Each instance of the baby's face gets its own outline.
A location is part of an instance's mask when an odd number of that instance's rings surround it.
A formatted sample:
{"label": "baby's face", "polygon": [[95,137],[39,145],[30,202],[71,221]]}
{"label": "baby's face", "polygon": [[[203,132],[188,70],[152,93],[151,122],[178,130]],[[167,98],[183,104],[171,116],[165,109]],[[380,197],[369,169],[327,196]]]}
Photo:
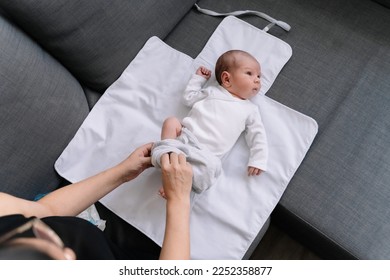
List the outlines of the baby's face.
{"label": "baby's face", "polygon": [[237,68],[233,69],[230,73],[231,86],[228,90],[230,93],[242,99],[249,99],[255,96],[259,91],[261,87],[261,83],[260,79],[261,75],[261,70],[260,65],[257,60],[249,57],[244,56],[240,58],[240,62]]}

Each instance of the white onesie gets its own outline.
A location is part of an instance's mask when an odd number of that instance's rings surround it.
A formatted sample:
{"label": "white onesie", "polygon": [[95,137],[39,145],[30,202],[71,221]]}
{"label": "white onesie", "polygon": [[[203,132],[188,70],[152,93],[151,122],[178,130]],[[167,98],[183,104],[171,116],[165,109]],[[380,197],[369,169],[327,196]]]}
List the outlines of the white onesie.
{"label": "white onesie", "polygon": [[187,117],[182,120],[182,124],[195,135],[199,142],[207,148],[212,153],[221,159],[233,146],[243,131],[245,134],[245,138],[249,148],[250,154],[248,162],[248,166],[256,167],[264,171],[267,169],[268,153],[268,147],[266,135],[259,111],[258,106],[248,100],[243,100],[233,96],[225,89],[221,85],[213,86],[203,87],[207,80],[200,75],[194,74],[188,84],[183,97],[185,105],[192,107]]}
{"label": "white onesie", "polygon": [[152,164],[156,167],[161,167],[161,155],[172,152],[184,154],[191,165],[193,170],[193,189],[195,193],[201,193],[214,185],[221,173],[221,159],[234,145],[243,131],[245,131],[245,137],[248,144],[250,153],[248,165],[265,171],[267,169],[268,149],[266,136],[260,114],[257,106],[248,100],[243,100],[232,96],[229,92],[219,85],[202,88],[207,80],[201,76],[194,74],[184,93],[184,103],[192,108],[187,116],[182,121],[183,128],[180,135],[175,139],[166,139],[155,142],[152,148],[151,156]]}

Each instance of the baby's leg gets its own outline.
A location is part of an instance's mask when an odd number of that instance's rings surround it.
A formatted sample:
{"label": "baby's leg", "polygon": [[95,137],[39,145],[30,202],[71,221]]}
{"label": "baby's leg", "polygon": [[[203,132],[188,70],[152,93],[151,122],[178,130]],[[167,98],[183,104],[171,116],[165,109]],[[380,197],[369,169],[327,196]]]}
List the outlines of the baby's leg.
{"label": "baby's leg", "polygon": [[[161,140],[168,139],[174,139],[178,137],[181,133],[182,126],[180,122],[177,118],[173,117],[168,117],[164,122],[162,127],[161,136]],[[162,186],[159,190],[159,194],[164,198],[166,198],[165,193],[163,188]]]}
{"label": "baby's leg", "polygon": [[166,119],[163,124],[161,134],[161,138],[162,140],[167,139],[174,139],[180,135],[181,133],[182,126],[180,122],[177,118],[173,117],[170,117]]}

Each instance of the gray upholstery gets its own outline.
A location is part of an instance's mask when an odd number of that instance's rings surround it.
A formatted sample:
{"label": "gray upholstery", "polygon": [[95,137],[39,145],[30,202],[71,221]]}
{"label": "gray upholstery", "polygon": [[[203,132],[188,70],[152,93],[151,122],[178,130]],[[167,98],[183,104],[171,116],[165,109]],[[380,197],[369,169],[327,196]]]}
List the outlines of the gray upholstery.
{"label": "gray upholstery", "polygon": [[270,95],[290,106],[311,115],[318,121],[320,129],[318,136],[310,152],[288,188],[279,205],[292,213],[302,221],[355,257],[361,259],[390,259],[390,226],[388,217],[390,210],[390,132],[389,128],[390,114],[390,11],[370,1],[312,1],[299,6],[299,18],[292,16],[293,12],[279,15],[296,28],[284,39],[292,45],[294,53],[281,78],[274,86]]}
{"label": "gray upholstery", "polygon": [[161,1],[147,0],[139,1],[113,0],[109,1],[103,0],[85,1],[73,0],[46,0],[40,1],[17,0],[13,1],[4,1],[0,4],[6,13],[29,34],[64,65],[85,85],[98,92],[102,92],[117,79],[124,69],[136,55],[148,38],[155,35],[164,38],[194,4],[196,0],[182,0],[179,5],[177,0]]}
{"label": "gray upholstery", "polygon": [[0,17],[0,125],[1,129],[0,140],[0,174],[2,191],[30,199],[40,193],[45,193],[58,187],[60,180],[53,167],[53,163],[64,149],[88,113],[88,106],[82,89],[79,84],[68,71],[19,30]]}
{"label": "gray upholstery", "polygon": [[[366,43],[369,51],[363,50],[355,55],[366,56],[365,64],[356,70],[356,75],[347,77],[354,83],[349,89],[344,91],[344,98],[330,116],[313,148],[282,200],[281,205],[297,215],[303,220],[309,221],[312,226],[321,232],[325,233],[328,237],[358,258],[367,259],[385,259],[390,257],[390,226],[389,222],[390,178],[390,126],[390,83],[389,79],[390,69],[390,40],[387,44],[387,50],[374,43]],[[352,62],[344,64],[351,66]]]}

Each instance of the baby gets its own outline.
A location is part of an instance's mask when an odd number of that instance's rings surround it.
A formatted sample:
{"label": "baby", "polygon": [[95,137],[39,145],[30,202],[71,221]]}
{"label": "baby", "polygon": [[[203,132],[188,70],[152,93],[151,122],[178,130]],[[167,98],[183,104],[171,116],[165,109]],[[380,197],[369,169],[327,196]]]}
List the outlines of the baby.
{"label": "baby", "polygon": [[[249,148],[248,175],[259,175],[267,169],[268,148],[266,135],[261,118],[258,107],[249,100],[259,92],[261,85],[260,79],[261,71],[259,62],[249,53],[239,50],[231,50],[221,55],[216,63],[215,75],[219,85],[203,87],[211,75],[211,70],[200,66],[190,80],[184,93],[184,103],[191,108],[189,114],[181,121],[174,117],[167,118],[163,124],[160,143],[155,143],[155,147],[152,151],[152,162],[155,166],[159,166],[159,158],[163,153],[175,151],[166,146],[174,146],[187,156],[187,160],[193,165],[194,173],[193,190],[199,193],[211,186],[219,175],[221,171],[221,159],[233,146],[243,131]],[[196,171],[196,164],[200,165],[200,171]],[[177,139],[180,143],[175,142],[171,139]]]}

